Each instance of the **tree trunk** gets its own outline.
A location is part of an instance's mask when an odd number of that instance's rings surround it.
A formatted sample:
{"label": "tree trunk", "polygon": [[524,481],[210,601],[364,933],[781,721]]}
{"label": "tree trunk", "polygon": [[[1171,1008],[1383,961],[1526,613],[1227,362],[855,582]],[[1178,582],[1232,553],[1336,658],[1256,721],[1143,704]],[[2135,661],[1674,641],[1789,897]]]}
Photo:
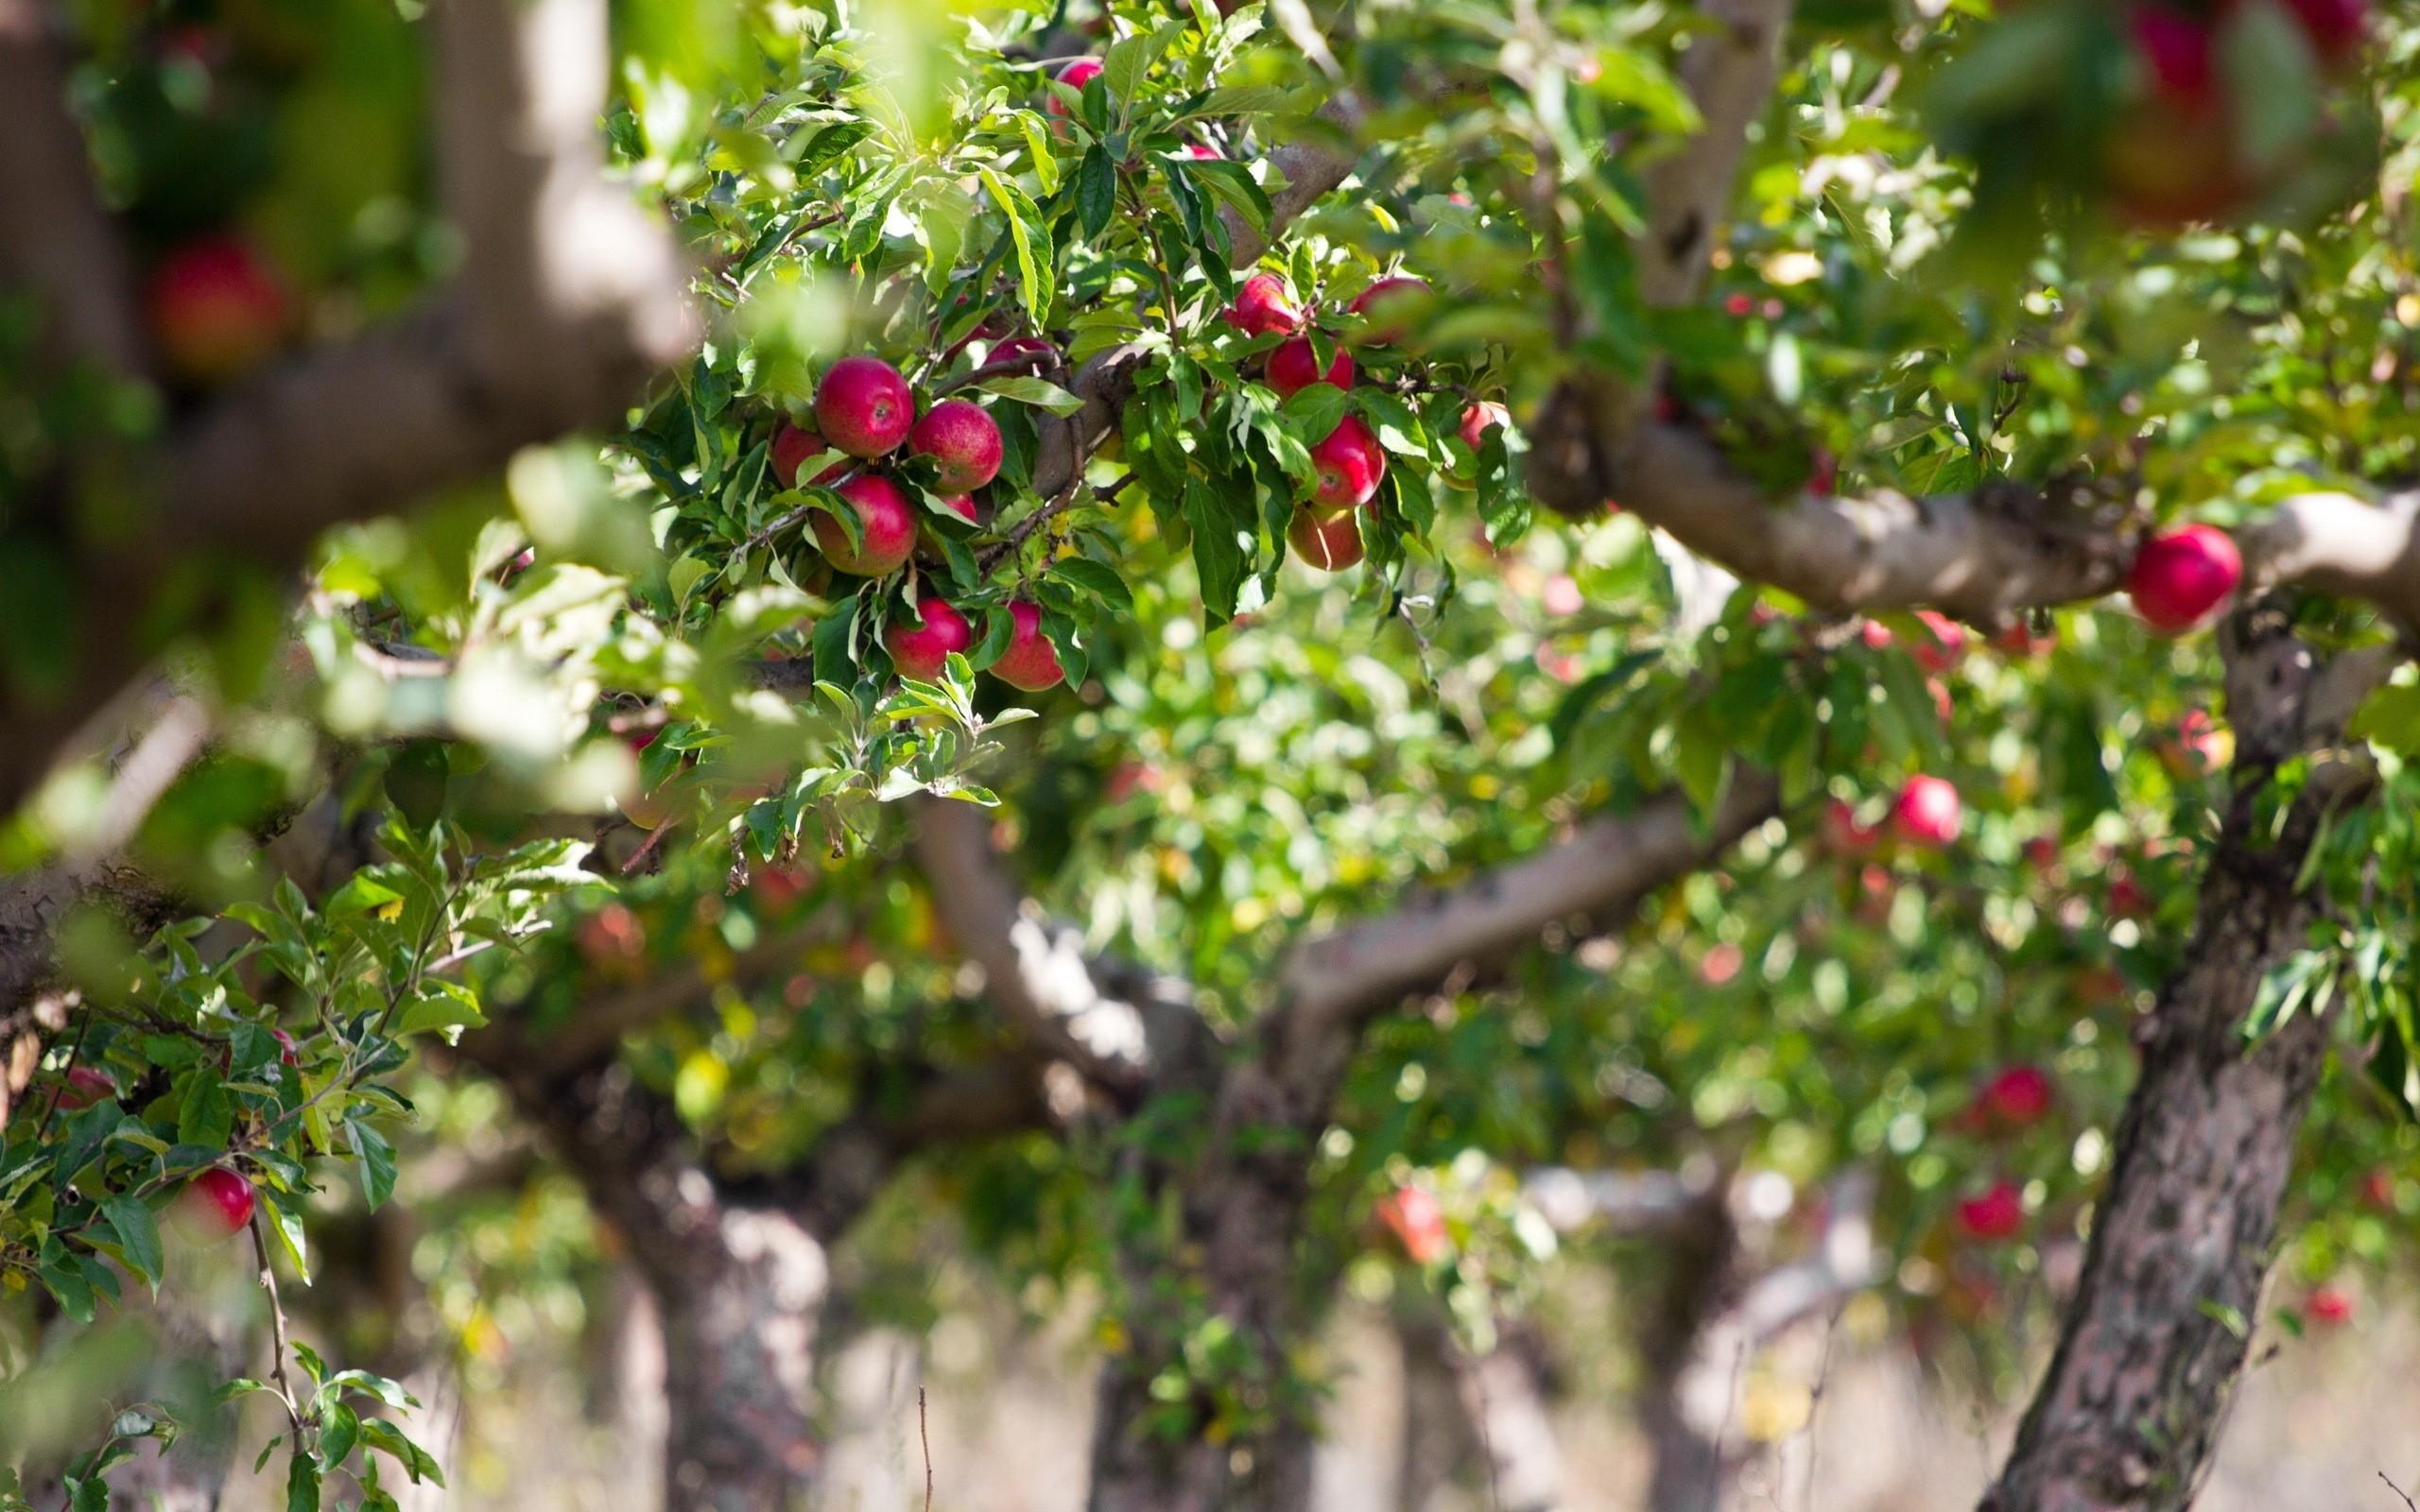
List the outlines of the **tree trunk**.
{"label": "tree trunk", "polygon": [[[1291,1383],[1287,1345],[1296,1336],[1294,1253],[1308,1176],[1299,1156],[1285,1147],[1254,1160],[1220,1139],[1204,1164],[1180,1182],[1183,1228],[1176,1257],[1163,1256],[1151,1240],[1130,1241],[1124,1256],[1131,1347],[1106,1363],[1100,1379],[1089,1505],[1093,1512],[1300,1512],[1308,1505],[1313,1441],[1312,1403]],[[1189,1391],[1164,1399],[1157,1383],[1190,1379]],[[1232,1341],[1213,1351],[1200,1346],[1213,1332]]]}
{"label": "tree trunk", "polygon": [[816,1341],[829,1280],[824,1243],[788,1211],[728,1201],[697,1158],[676,1113],[614,1066],[580,1074],[537,1106],[518,1089],[525,1109],[545,1119],[563,1161],[581,1181],[592,1205],[618,1235],[652,1297],[663,1328],[666,1423],[663,1505],[680,1512],[782,1512],[803,1505],[821,1453],[811,1421]]}
{"label": "tree trunk", "polygon": [[1477,1355],[1455,1347],[1453,1355],[1460,1399],[1482,1461],[1489,1505],[1495,1512],[1559,1512],[1566,1504],[1563,1466],[1549,1410],[1542,1359],[1543,1344],[1528,1328],[1512,1324],[1499,1324],[1499,1337],[1494,1348]]}
{"label": "tree trunk", "polygon": [[2110,1186],[2095,1215],[2087,1259],[2052,1362],[2023,1421],[2004,1472],[1982,1504],[1991,1512],[2151,1512],[2188,1506],[2200,1485],[2225,1405],[2243,1366],[2291,1165],[2296,1136],[2321,1074],[2330,1020],[2306,1010],[2254,1044],[2241,1034],[2266,971],[2302,948],[2323,900],[2295,882],[2322,812],[2365,782],[2361,769],[2316,756],[2311,784],[2278,833],[2259,812],[2259,797],[2282,760],[2331,747],[2367,683],[2354,653],[2338,660],[2344,676],[2332,678],[2275,617],[2254,610],[2229,626],[2229,701],[2238,738],[2238,780],[2204,884],[2193,939],[2142,1032],[2142,1072],[2119,1127]]}
{"label": "tree trunk", "polygon": [[1646,1383],[1636,1414],[1650,1445],[1651,1464],[1647,1506],[1653,1512],[1718,1512],[1729,1471],[1722,1442],[1733,1404],[1744,1338],[1727,1351],[1710,1346],[1710,1333],[1737,1286],[1739,1236],[1728,1211],[1728,1179],[1714,1181],[1671,1229],[1666,1259],[1668,1285],[1641,1319],[1639,1349]]}

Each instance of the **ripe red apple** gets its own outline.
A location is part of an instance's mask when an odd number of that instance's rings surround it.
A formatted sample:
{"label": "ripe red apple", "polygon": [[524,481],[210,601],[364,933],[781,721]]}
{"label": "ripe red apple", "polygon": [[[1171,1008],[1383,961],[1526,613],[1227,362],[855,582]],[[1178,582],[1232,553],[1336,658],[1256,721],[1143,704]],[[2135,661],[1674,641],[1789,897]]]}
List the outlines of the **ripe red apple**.
{"label": "ripe red apple", "polygon": [[1223,161],[1223,154],[1214,146],[1201,143],[1196,142],[1186,144],[1185,152],[1193,159],[1206,161]]}
{"label": "ripe red apple", "polygon": [[240,1232],[250,1224],[255,1208],[255,1194],[251,1184],[236,1172],[219,1166],[201,1172],[185,1190],[181,1198],[184,1211],[192,1213],[196,1226],[211,1237],[223,1238]]}
{"label": "ripe red apple", "polygon": [[886,576],[905,563],[913,549],[916,520],[903,492],[890,479],[864,473],[838,486],[836,491],[856,508],[861,541],[854,547],[839,522],[821,510],[810,517],[814,534],[824,558],[841,572],[871,577]]}
{"label": "ripe red apple", "polygon": [[1026,692],[1043,691],[1060,683],[1065,677],[1052,642],[1043,630],[1041,610],[1031,602],[1017,599],[1008,606],[1013,626],[1010,644],[990,670],[1004,682]]}
{"label": "ripe red apple", "polygon": [[2048,1074],[2033,1065],[2017,1065],[2003,1069],[1985,1083],[1979,1097],[1979,1106],[1992,1120],[2007,1127],[2021,1128],[2037,1123],[2050,1111],[2054,1088]]}
{"label": "ripe red apple", "polygon": [[2023,1231],[2025,1217],[2021,1190],[2014,1183],[2002,1178],[1992,1183],[1980,1195],[1961,1199],[1955,1207],[1958,1227],[1966,1238],[1979,1242],[1997,1242],[2014,1238]]}
{"label": "ripe red apple", "polygon": [[2110,882],[2108,891],[2108,909],[2113,917],[2123,919],[2137,919],[2147,917],[2152,910],[2149,896],[2132,873],[2120,870]]}
{"label": "ripe red apple", "polygon": [[1858,819],[1855,809],[1845,801],[1834,799],[1826,805],[1822,821],[1822,836],[1825,849],[1840,856],[1853,858],[1869,854],[1880,839],[1880,826],[1860,824]]}
{"label": "ripe red apple", "polygon": [[1250,335],[1292,334],[1304,324],[1304,315],[1283,279],[1275,274],[1256,274],[1243,282],[1224,318],[1229,324]]}
{"label": "ripe red apple", "polygon": [[1959,836],[1962,819],[1962,802],[1957,789],[1945,779],[1921,774],[1910,779],[1894,800],[1891,816],[1893,828],[1903,841],[1921,847],[1936,849],[1951,845]]}
{"label": "ripe red apple", "polygon": [[2285,6],[2323,60],[2337,64],[2347,60],[2359,54],[2367,37],[2368,0],[2284,0]]}
{"label": "ripe red apple", "polygon": [[2206,112],[2217,100],[2217,77],[2212,29],[2203,17],[2160,2],[2135,6],[2129,20],[2134,51],[2152,94],[2165,102],[2195,113]]}
{"label": "ripe red apple", "polygon": [[784,488],[796,488],[799,470],[806,461],[829,450],[821,437],[813,430],[797,426],[786,421],[778,425],[771,439],[769,460],[775,476]]}
{"label": "ripe red apple", "polygon": [[2011,655],[2029,658],[2047,654],[2056,646],[2058,638],[2055,626],[2048,626],[2037,631],[2031,615],[2019,617],[2016,622],[1993,638],[1993,645]]}
{"label": "ripe red apple", "polygon": [[2192,709],[2181,715],[2172,737],[2161,743],[2159,749],[2164,764],[2176,775],[2188,778],[2204,775],[2226,765],[2233,750],[2232,733],[2218,726],[2204,710]]}
{"label": "ripe red apple", "polygon": [[1357,415],[1346,414],[1325,439],[1309,449],[1315,471],[1314,501],[1322,509],[1339,510],[1364,507],[1374,495],[1387,469],[1385,455],[1374,434]]}
{"label": "ripe red apple", "polygon": [[645,954],[647,932],[643,920],[626,904],[617,902],[607,903],[581,922],[577,940],[583,958],[592,965],[603,966],[626,964],[639,960]]}
{"label": "ripe red apple", "polygon": [[2313,1322],[2332,1327],[2343,1325],[2351,1320],[2355,1310],[2354,1300],[2350,1293],[2333,1284],[2325,1284],[2314,1289],[2307,1297],[2306,1314]]}
{"label": "ripe red apple", "polygon": [[1288,528],[1288,541],[1296,556],[1310,566],[1326,571],[1338,571],[1364,560],[1365,553],[1357,515],[1351,510],[1329,514],[1307,508],[1297,509]]}
{"label": "ripe red apple", "polygon": [[106,1101],[113,1101],[118,1095],[118,1089],[113,1077],[97,1068],[79,1064],[69,1068],[63,1078],[63,1084],[57,1100],[58,1107],[64,1111],[78,1111]]}
{"label": "ripe red apple", "polygon": [[228,381],[259,364],[280,345],[287,316],[285,292],[271,266],[251,243],[238,235],[221,234],[188,242],[169,251],[150,272],[146,301],[151,335],[171,369],[183,377],[212,383]]}
{"label": "ripe red apple", "polygon": [[959,610],[938,596],[927,595],[920,600],[915,610],[922,623],[893,622],[884,641],[898,672],[905,677],[929,681],[941,678],[949,653],[965,653],[975,642],[971,625]]}
{"label": "ripe red apple", "polygon": [[2025,842],[2023,853],[2029,865],[2037,872],[2047,872],[2055,868],[2060,863],[2062,852],[2061,843],[2055,835],[2044,833],[2035,835]]}
{"label": "ripe red apple", "polygon": [[1451,1246],[1443,1211],[1434,1195],[1425,1189],[1405,1184],[1378,1202],[1376,1213],[1412,1262],[1426,1266],[1444,1258]]}
{"label": "ripe red apple", "polygon": [[1284,398],[1320,382],[1346,390],[1353,387],[1357,371],[1351,356],[1339,348],[1324,373],[1320,370],[1311,340],[1304,336],[1295,336],[1282,343],[1269,355],[1265,375],[1269,386]]}
{"label": "ripe red apple", "polygon": [[2152,538],[2142,545],[2128,573],[2128,591],[2139,614],[2154,628],[2170,634],[2187,630],[2225,600],[2238,585],[2242,572],[2241,554],[2228,534],[2209,524],[2194,524]]}
{"label": "ripe red apple", "polygon": [[1914,648],[1914,658],[1926,672],[1937,675],[1947,671],[1961,660],[1967,649],[1968,639],[1964,627],[1933,610],[1917,610],[1915,616],[1929,634],[1919,640]]}
{"label": "ripe red apple", "polygon": [[299,1056],[296,1042],[290,1034],[282,1028],[272,1027],[270,1033],[281,1047],[281,1061],[287,1066],[299,1066]]}
{"label": "ripe red apple", "polygon": [[1434,292],[1424,280],[1405,275],[1394,275],[1374,282],[1350,302],[1348,312],[1361,318],[1357,339],[1370,345],[1397,345],[1409,334],[1409,319],[1426,306]]}
{"label": "ripe red apple", "polygon": [[765,864],[752,866],[749,885],[751,902],[765,913],[779,913],[792,906],[811,889],[811,875],[800,867]]}
{"label": "ripe red apple", "polygon": [[931,407],[914,425],[908,441],[912,452],[933,457],[939,465],[938,487],[945,493],[963,493],[991,482],[1001,466],[1003,444],[997,424],[982,407],[965,400],[948,399]]}
{"label": "ripe red apple", "polygon": [[1481,447],[1486,430],[1510,426],[1512,417],[1506,405],[1490,401],[1479,401],[1467,405],[1461,420],[1460,437],[1475,453]]}
{"label": "ripe red apple", "polygon": [[1867,619],[1859,621],[1858,633],[1862,643],[1868,649],[1878,650],[1887,648],[1895,644],[1895,637],[1888,627],[1876,620]]}
{"label": "ripe red apple", "polygon": [[907,438],[915,420],[914,399],[904,377],[889,363],[871,356],[857,355],[840,359],[825,371],[815,395],[814,409],[818,429],[832,446],[857,457],[874,458],[890,453]]}
{"label": "ripe red apple", "polygon": [[1737,976],[1744,962],[1744,953],[1737,944],[1721,940],[1707,950],[1699,963],[1698,976],[1705,986],[1720,987]]}
{"label": "ripe red apple", "polygon": [[[1105,64],[1098,58],[1084,57],[1073,60],[1061,67],[1053,77],[1056,81],[1080,93],[1091,80],[1102,73]],[[1050,115],[1063,117],[1069,113],[1067,106],[1055,92],[1048,92],[1044,102],[1045,111]]]}
{"label": "ripe red apple", "polygon": [[1049,367],[1057,363],[1060,357],[1059,348],[1047,340],[1032,336],[1018,336],[999,343],[989,350],[984,366],[991,367],[1014,362],[1023,363],[1034,368]]}
{"label": "ripe red apple", "polygon": [[965,519],[970,524],[978,523],[977,507],[970,493],[958,493],[944,498],[941,501],[943,507]]}
{"label": "ripe red apple", "polygon": [[2379,1166],[2363,1173],[2359,1189],[2361,1203],[2375,1211],[2385,1212],[2394,1211],[2397,1205],[2395,1177],[2391,1168]]}

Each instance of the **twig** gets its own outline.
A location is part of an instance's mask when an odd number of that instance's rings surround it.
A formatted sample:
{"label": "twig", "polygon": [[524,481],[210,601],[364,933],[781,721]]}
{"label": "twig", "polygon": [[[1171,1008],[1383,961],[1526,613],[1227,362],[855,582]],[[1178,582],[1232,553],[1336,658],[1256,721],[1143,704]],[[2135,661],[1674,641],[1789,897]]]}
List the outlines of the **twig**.
{"label": "twig", "polygon": [[636,874],[664,838],[679,823],[679,816],[673,816],[666,818],[650,832],[642,845],[624,864],[621,869],[623,875],[628,876]]}
{"label": "twig", "polygon": [[79,1015],[76,1039],[71,1045],[68,1057],[36,1130],[35,1139],[38,1146],[43,1141],[60,1101],[70,1083],[70,1077],[82,1050],[94,1013],[87,1011]]}
{"label": "twig", "polygon": [[290,1424],[298,1435],[297,1452],[302,1450],[298,1438],[305,1425],[291,1387],[286,1364],[287,1346],[286,1324],[277,1283],[265,1242],[260,1205],[256,1203],[249,1224],[262,1284],[270,1306],[273,1353],[270,1371],[280,1398],[287,1412]]}
{"label": "twig", "polygon": [[1044,352],[1028,352],[1010,358],[994,360],[961,374],[942,380],[928,387],[929,397],[936,400],[959,389],[977,384],[989,378],[998,376],[1029,375],[1034,368],[1051,360]]}
{"label": "twig", "polygon": [[918,1389],[919,1428],[925,1469],[925,1512],[931,1512],[934,1482],[926,1411],[926,1388],[920,1383]]}
{"label": "twig", "polygon": [[2416,1506],[2411,1497],[2406,1493],[2381,1469],[2377,1473],[2380,1480],[2402,1500],[2409,1512],[2420,1512],[2420,1506]]}

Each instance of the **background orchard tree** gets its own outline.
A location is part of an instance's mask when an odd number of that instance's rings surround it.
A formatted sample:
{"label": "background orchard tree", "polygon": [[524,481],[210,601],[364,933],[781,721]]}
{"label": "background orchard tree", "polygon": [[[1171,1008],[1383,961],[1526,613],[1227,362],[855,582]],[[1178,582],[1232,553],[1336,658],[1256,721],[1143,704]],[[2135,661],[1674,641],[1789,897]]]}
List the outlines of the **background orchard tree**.
{"label": "background orchard tree", "polygon": [[[663,1378],[598,1409],[661,1446],[666,1506],[810,1505],[824,1474],[831,1333],[869,1315],[932,1324],[946,1254],[1041,1314],[1081,1307],[1100,1358],[1083,1503],[1098,1508],[1303,1508],[1335,1366],[1315,1346],[1340,1296],[1387,1295],[1498,1505],[1566,1501],[1546,1412],[1555,1355],[1624,1358],[1658,1512],[1736,1497],[1742,1362],[1849,1306],[1984,1397],[2029,1404],[1986,1505],[2006,1512],[2188,1504],[2256,1338],[2347,1319],[2353,1262],[2394,1268],[2420,1093],[2409,973],[2420,551],[2414,544],[2413,16],[2353,0],[1705,0],[1689,5],[614,5],[593,0],[0,0],[0,691],[11,737],[0,758],[0,1505],[215,1507],[256,1454],[291,1507],[437,1505],[486,1357],[534,1315],[609,1310]],[[1625,1320],[1581,1338],[1550,1326],[1559,1278],[1617,1275]]]}

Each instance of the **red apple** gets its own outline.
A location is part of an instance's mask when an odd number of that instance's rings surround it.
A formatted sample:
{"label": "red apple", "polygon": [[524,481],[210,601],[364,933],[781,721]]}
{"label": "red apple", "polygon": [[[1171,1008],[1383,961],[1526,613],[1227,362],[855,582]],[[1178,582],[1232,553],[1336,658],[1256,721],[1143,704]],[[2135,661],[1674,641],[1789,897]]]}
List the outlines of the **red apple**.
{"label": "red apple", "polygon": [[1188,156],[1196,160],[1212,161],[1223,161],[1223,154],[1215,147],[1206,144],[1197,142],[1186,144],[1185,150]]}
{"label": "red apple", "polygon": [[1914,658],[1926,672],[1938,674],[1950,670],[1963,655],[1967,647],[1967,633],[1962,626],[1933,610],[1917,610],[1915,616],[1929,633],[1914,646]]}
{"label": "red apple", "polygon": [[989,350],[984,366],[993,367],[1014,362],[1039,369],[1055,365],[1060,359],[1059,349],[1052,343],[1040,337],[1019,336],[999,343]]}
{"label": "red apple", "polygon": [[2108,890],[2108,909],[2113,917],[2123,919],[2137,919],[2147,917],[2152,910],[2149,896],[2132,873],[2120,870],[2111,879]]}
{"label": "red apple", "polygon": [[1698,976],[1705,986],[1720,987],[1737,976],[1744,962],[1744,952],[1737,943],[1722,940],[1707,950],[1699,963]]}
{"label": "red apple", "polygon": [[1263,273],[1245,280],[1224,318],[1229,324],[1250,335],[1290,334],[1302,327],[1304,315],[1283,279],[1276,275]]}
{"label": "red apple", "polygon": [[1858,632],[1862,644],[1870,649],[1876,650],[1886,649],[1895,644],[1895,637],[1889,627],[1875,620],[1867,619],[1859,622]]}
{"label": "red apple", "polygon": [[941,501],[943,507],[961,517],[971,524],[978,523],[977,509],[975,500],[968,493],[959,493],[945,497]]}
{"label": "red apple", "polygon": [[945,493],[962,493],[989,483],[996,474],[1002,462],[1002,438],[996,423],[981,406],[964,400],[947,399],[933,406],[914,425],[908,441],[912,452],[933,457],[939,465],[938,487]]}
{"label": "red apple", "polygon": [[2025,842],[2023,853],[2028,863],[2036,872],[2048,872],[2059,865],[2062,854],[2061,844],[2056,836],[2045,833],[2033,836]]}
{"label": "red apple", "polygon": [[1284,342],[1270,353],[1265,375],[1269,386],[1284,398],[1313,385],[1322,383],[1340,388],[1352,388],[1357,374],[1354,360],[1340,348],[1323,374],[1320,369],[1310,339],[1298,335]]}
{"label": "red apple", "polygon": [[1013,627],[1010,644],[989,670],[1003,681],[1026,692],[1038,692],[1059,684],[1064,677],[1055,646],[1042,628],[1042,614],[1037,605],[1019,599],[1008,605]]}
{"label": "red apple", "polygon": [[1315,472],[1314,502],[1322,509],[1340,510],[1366,506],[1374,495],[1387,469],[1386,457],[1376,437],[1357,415],[1345,415],[1327,438],[1309,450]]}
{"label": "red apple", "polygon": [[861,458],[876,458],[894,450],[908,436],[915,420],[914,401],[906,380],[892,365],[874,357],[858,355],[840,359],[825,371],[815,395],[814,409],[818,429],[833,447]]}
{"label": "red apple", "polygon": [[1979,1095],[1979,1106],[1992,1120],[2007,1127],[2021,1128],[2038,1122],[2049,1112],[2054,1091],[2048,1074],[2032,1065],[2016,1065],[2002,1070],[1986,1082]]}
{"label": "red apple", "polygon": [[946,658],[951,652],[965,653],[975,642],[971,625],[959,611],[940,597],[928,595],[920,600],[915,610],[922,623],[893,622],[884,641],[898,672],[904,677],[928,681],[939,679],[943,671]]}
{"label": "red apple", "polygon": [[821,437],[813,430],[797,426],[786,421],[778,425],[772,437],[769,451],[769,464],[777,479],[784,488],[796,488],[799,469],[808,460],[829,450]]}
{"label": "red apple", "polygon": [[1376,1214],[1391,1231],[1407,1255],[1415,1264],[1427,1265],[1444,1258],[1450,1246],[1444,1217],[1435,1196],[1424,1188],[1407,1185],[1399,1187],[1377,1204]]}
{"label": "red apple", "polygon": [[1394,275],[1374,282],[1353,300],[1348,306],[1349,313],[1361,318],[1357,339],[1366,344],[1393,345],[1401,343],[1409,334],[1409,318],[1425,307],[1434,292],[1424,280],[1405,275]]}
{"label": "red apple", "polygon": [[1949,846],[1958,838],[1962,820],[1962,802],[1957,789],[1946,780],[1921,774],[1910,779],[1894,800],[1891,816],[1893,827],[1902,840],[1912,845],[1934,849]]}
{"label": "red apple", "polygon": [[863,473],[838,486],[836,491],[855,507],[861,541],[853,546],[840,523],[821,510],[809,517],[817,541],[826,559],[839,571],[862,576],[881,576],[898,569],[908,559],[915,541],[915,518],[903,492],[887,478]]}
{"label": "red apple", "polygon": [[2211,27],[2203,17],[2159,2],[2135,6],[2129,19],[2135,55],[2144,70],[2152,93],[2166,103],[2201,114],[2217,102],[2217,75]]}
{"label": "red apple", "polygon": [[2205,711],[2193,708],[2180,716],[2173,737],[2162,743],[2160,752],[2166,765],[2180,777],[2203,776],[2226,765],[2234,744],[2230,732],[2219,727]]}
{"label": "red apple", "polygon": [[286,297],[279,279],[255,247],[238,235],[223,234],[188,242],[168,252],[150,272],[146,301],[152,337],[172,369],[184,377],[208,382],[225,382],[258,365],[279,346],[286,321]]}
{"label": "red apple", "polygon": [[1822,836],[1825,848],[1833,853],[1844,857],[1858,857],[1869,854],[1880,838],[1880,827],[1858,823],[1854,807],[1844,801],[1833,799],[1826,806],[1822,822]]}
{"label": "red apple", "polygon": [[2153,537],[2142,545],[2129,571],[2128,591],[2139,614],[2155,629],[2173,634],[2190,628],[2228,597],[2240,582],[2243,562],[2237,545],[2226,533],[2209,524],[2194,524]]}
{"label": "red apple", "polygon": [[616,965],[638,961],[645,954],[647,934],[645,925],[633,910],[619,902],[607,903],[581,922],[578,935],[579,953],[592,965]]}
{"label": "red apple", "polygon": [[2381,1212],[2393,1212],[2396,1208],[2396,1181],[2394,1174],[2389,1168],[2381,1166],[2369,1169],[2361,1178],[2359,1190],[2360,1199],[2365,1206]]}
{"label": "red apple", "polygon": [[2324,60],[2333,63],[2343,62],[2359,53],[2367,36],[2368,0],[2284,0],[2285,6]]}
{"label": "red apple", "polygon": [[201,1231],[213,1237],[223,1238],[240,1232],[250,1224],[255,1208],[255,1194],[251,1184],[236,1172],[219,1166],[201,1172],[185,1190],[181,1200]]}
{"label": "red apple", "polygon": [[2022,1194],[2016,1184],[2004,1179],[1993,1182],[1981,1194],[1961,1200],[1955,1205],[1958,1227],[1966,1238],[1979,1242],[1997,1242],[2014,1238],[2024,1230],[2025,1215]]}
{"label": "red apple", "polygon": [[77,1065],[69,1068],[63,1078],[63,1084],[57,1099],[57,1106],[63,1111],[78,1111],[106,1101],[115,1101],[119,1091],[114,1079],[107,1073],[92,1066]]}
{"label": "red apple", "polygon": [[1351,511],[1327,514],[1306,508],[1297,510],[1288,529],[1288,541],[1298,558],[1318,570],[1338,571],[1364,560],[1365,553],[1357,515]]}
{"label": "red apple", "polygon": [[2314,1289],[2307,1297],[2306,1314],[2313,1322],[2332,1327],[2343,1325],[2351,1320],[2355,1310],[2353,1298],[2349,1292],[2332,1284],[2325,1284]]}
{"label": "red apple", "polygon": [[[1053,77],[1056,81],[1080,93],[1091,80],[1102,73],[1105,64],[1098,58],[1084,57],[1073,60],[1061,67]],[[1068,114],[1068,107],[1055,92],[1047,92],[1044,103],[1044,109],[1050,115],[1063,117]]]}
{"label": "red apple", "polygon": [[2011,655],[2030,658],[2047,654],[2057,645],[2056,626],[2048,626],[2036,631],[2031,616],[2020,616],[2014,623],[1993,638],[1993,645]]}
{"label": "red apple", "polygon": [[290,1034],[282,1028],[271,1027],[270,1033],[281,1047],[281,1061],[288,1066],[299,1066],[299,1056],[296,1042]]}
{"label": "red apple", "polygon": [[1481,447],[1486,430],[1510,426],[1512,415],[1504,404],[1489,401],[1479,401],[1467,405],[1461,420],[1460,437],[1475,453]]}

